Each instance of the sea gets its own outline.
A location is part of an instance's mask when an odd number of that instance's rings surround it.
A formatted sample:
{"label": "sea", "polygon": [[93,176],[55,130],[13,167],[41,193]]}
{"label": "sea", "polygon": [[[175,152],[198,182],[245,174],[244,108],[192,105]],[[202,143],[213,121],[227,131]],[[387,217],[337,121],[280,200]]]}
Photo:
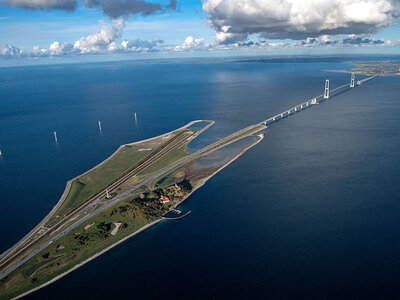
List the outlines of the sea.
{"label": "sea", "polygon": [[[333,96],[329,100],[269,126],[262,141],[212,178],[181,205],[183,209],[193,212],[179,221],[164,221],[127,241],[47,287],[29,295],[26,299],[224,299],[394,299],[400,296],[400,76],[377,77],[358,87]],[[350,74],[327,71],[350,68],[350,61],[361,58],[335,57],[296,57],[296,58],[133,61],[62,64],[0,68],[0,253],[12,246],[42,219],[58,201],[68,180],[84,172],[108,157],[121,145],[162,134],[199,119],[214,120],[215,124],[188,147],[194,150],[252,124],[259,122],[322,93],[326,79],[330,80],[331,88],[350,82]],[[54,141],[54,130],[59,142]],[[101,120],[102,130],[97,127]]]}

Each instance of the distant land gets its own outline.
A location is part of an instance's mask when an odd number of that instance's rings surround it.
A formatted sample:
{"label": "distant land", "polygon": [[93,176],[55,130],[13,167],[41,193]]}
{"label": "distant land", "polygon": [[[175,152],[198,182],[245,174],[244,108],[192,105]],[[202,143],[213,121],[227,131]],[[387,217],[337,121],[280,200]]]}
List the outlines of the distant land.
{"label": "distant land", "polygon": [[396,75],[400,75],[400,61],[385,60],[381,61],[370,61],[366,62],[362,61],[351,62],[354,67],[348,70],[331,70],[329,71],[348,73],[355,73],[364,75],[375,76],[383,76]]}

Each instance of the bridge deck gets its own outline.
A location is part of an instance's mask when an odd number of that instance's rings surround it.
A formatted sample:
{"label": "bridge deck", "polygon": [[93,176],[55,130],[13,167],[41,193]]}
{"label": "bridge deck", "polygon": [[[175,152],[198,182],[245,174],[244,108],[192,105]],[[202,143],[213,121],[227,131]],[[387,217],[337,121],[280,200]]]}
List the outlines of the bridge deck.
{"label": "bridge deck", "polygon": [[[295,106],[276,115],[270,118],[259,123],[261,125],[267,125],[275,122],[294,113],[295,113],[310,107],[314,104],[318,104],[317,100],[323,97],[325,95],[323,94],[322,94],[315,97]],[[335,92],[346,87],[351,87],[351,83],[348,83],[335,88],[335,89],[330,90],[330,94],[331,93]],[[361,85],[363,83],[376,77],[377,76],[370,76],[370,77],[357,81],[357,85]]]}

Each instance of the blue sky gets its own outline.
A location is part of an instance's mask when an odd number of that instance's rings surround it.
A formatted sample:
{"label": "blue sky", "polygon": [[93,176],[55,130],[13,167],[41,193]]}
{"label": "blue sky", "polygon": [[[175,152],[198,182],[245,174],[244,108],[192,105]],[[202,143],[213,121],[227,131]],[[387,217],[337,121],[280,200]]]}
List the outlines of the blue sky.
{"label": "blue sky", "polygon": [[[10,44],[26,49],[38,45],[46,47],[56,40],[66,42],[71,42],[76,40],[85,35],[98,31],[100,27],[98,21],[102,19],[107,21],[107,17],[98,9],[89,9],[81,5],[76,11],[72,12],[57,11],[27,10],[3,7],[0,7],[0,42]],[[162,38],[167,42],[173,44],[181,43],[187,36],[195,34],[200,36],[205,37],[211,41],[214,37],[214,31],[207,24],[206,19],[206,15],[201,8],[201,1],[193,0],[178,1],[178,10],[173,12],[145,17],[137,16],[131,16],[127,22],[127,28],[124,32],[124,38],[131,39],[147,39]]]}
{"label": "blue sky", "polygon": [[[78,1],[76,9],[72,11],[51,7],[31,7],[27,8],[25,2],[38,0],[0,0],[0,45],[4,45],[0,53],[5,57],[42,57],[84,54],[98,54],[109,55],[117,53],[134,53],[136,57],[143,53],[150,53],[154,57],[199,55],[206,56],[224,52],[234,55],[251,54],[294,54],[335,53],[399,53],[400,33],[400,24],[397,18],[400,12],[398,0],[353,0],[358,5],[355,9],[348,0],[335,0],[342,9],[325,18],[332,20],[329,24],[318,18],[307,23],[301,15],[304,11],[307,17],[315,10],[315,0],[305,0],[300,10],[296,6],[296,0],[203,0],[193,0],[177,1],[177,9],[165,9],[170,2],[162,0],[156,1],[163,9],[147,16],[131,13],[119,17],[110,18],[102,5],[90,7],[84,3],[94,0],[67,0],[73,2]],[[322,7],[329,7],[331,0],[319,0]],[[104,2],[109,1],[115,6],[122,0],[99,0]],[[277,13],[279,17],[282,25],[276,23]],[[31,51],[35,46],[39,46],[40,50]],[[356,20],[358,27],[351,28]],[[147,43],[137,42],[139,38]],[[255,3],[259,6],[248,8]],[[115,22],[123,20],[123,25]],[[286,4],[293,10],[288,11]],[[311,8],[307,12],[307,4]],[[81,39],[80,45],[75,43]],[[139,0],[126,0],[134,2]],[[59,42],[51,47],[54,42]]]}

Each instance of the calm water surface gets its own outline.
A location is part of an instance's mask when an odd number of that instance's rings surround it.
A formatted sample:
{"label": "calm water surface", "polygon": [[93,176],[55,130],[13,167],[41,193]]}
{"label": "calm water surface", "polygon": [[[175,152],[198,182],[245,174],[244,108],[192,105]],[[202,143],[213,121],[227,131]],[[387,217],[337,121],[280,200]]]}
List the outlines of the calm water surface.
{"label": "calm water surface", "polygon": [[[251,149],[194,193],[183,206],[193,213],[180,221],[166,221],[128,241],[53,284],[31,295],[27,299],[105,299],[172,297],[185,298],[267,298],[338,299],[396,298],[400,296],[400,196],[400,86],[398,76],[377,79],[269,127],[263,141]],[[6,250],[41,220],[59,199],[67,180],[87,170],[107,157],[121,144],[137,141],[167,132],[196,119],[210,119],[217,123],[193,144],[194,149],[322,93],[325,78],[330,78],[332,87],[348,82],[350,75],[323,71],[347,67],[338,61],[283,61],[270,63],[255,62],[184,64],[150,64],[114,63],[12,68],[0,68],[0,148],[4,154],[0,161],[0,251]],[[57,145],[52,137],[55,129],[60,140]],[[98,119],[102,122],[103,132],[99,133],[97,126]],[[138,117],[138,124],[134,125],[134,111]]]}

